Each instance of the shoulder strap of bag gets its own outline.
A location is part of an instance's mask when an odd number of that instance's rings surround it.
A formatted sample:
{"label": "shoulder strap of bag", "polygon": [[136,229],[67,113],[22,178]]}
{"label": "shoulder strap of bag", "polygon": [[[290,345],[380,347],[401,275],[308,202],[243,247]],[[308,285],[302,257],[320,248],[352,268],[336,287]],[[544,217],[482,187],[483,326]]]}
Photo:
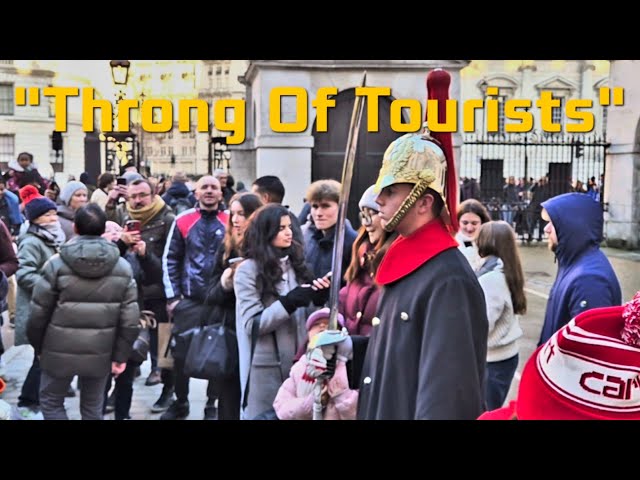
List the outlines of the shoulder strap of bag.
{"label": "shoulder strap of bag", "polygon": [[278,345],[277,339],[275,330],[272,333],[274,344],[276,357],[278,364],[278,368],[280,372],[281,380],[283,384],[285,380],[282,370],[281,360]]}
{"label": "shoulder strap of bag", "polygon": [[243,399],[242,406],[243,411],[246,407],[248,402],[248,398],[250,379],[251,368],[253,360],[256,345],[259,334],[260,321],[261,317],[261,313],[254,316],[252,321],[251,340],[251,347],[250,360],[247,378]]}

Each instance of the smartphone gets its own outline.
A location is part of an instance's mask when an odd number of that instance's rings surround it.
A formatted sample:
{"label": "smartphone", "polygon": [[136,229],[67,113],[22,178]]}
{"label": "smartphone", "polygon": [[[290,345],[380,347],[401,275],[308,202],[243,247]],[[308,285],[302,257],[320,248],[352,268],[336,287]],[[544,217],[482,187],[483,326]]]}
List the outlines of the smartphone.
{"label": "smartphone", "polygon": [[231,266],[232,265],[236,263],[240,262],[245,259],[242,257],[236,257],[228,260],[228,262]]}
{"label": "smartphone", "polygon": [[127,179],[123,177],[118,177],[116,180],[118,185],[126,186],[127,184]]}
{"label": "smartphone", "polygon": [[141,227],[141,222],[137,220],[130,220],[125,223],[125,231],[140,231]]}

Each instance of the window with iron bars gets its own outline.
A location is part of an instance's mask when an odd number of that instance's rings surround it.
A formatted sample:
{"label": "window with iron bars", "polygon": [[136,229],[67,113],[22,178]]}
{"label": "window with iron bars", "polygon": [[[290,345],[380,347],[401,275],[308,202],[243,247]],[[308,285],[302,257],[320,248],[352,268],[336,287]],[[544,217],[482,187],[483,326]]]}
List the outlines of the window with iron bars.
{"label": "window with iron bars", "polygon": [[8,163],[15,158],[15,136],[12,134],[0,134],[0,168],[4,173],[8,168]]}
{"label": "window with iron bars", "polygon": [[561,96],[553,96],[553,100],[559,100],[560,102],[559,106],[552,108],[551,116],[552,124],[560,124],[560,130],[557,132],[544,132],[545,136],[562,135],[564,131],[565,127],[565,121],[564,110],[566,101],[565,97]]}
{"label": "window with iron bars", "polygon": [[505,132],[505,103],[507,99],[508,99],[506,95],[500,95],[496,96],[490,96],[486,97],[486,100],[492,99],[498,101],[498,132],[488,132],[486,116],[485,112],[485,125],[484,129],[490,136],[503,135]]}
{"label": "window with iron bars", "polygon": [[14,84],[0,84],[0,115],[14,115]]}

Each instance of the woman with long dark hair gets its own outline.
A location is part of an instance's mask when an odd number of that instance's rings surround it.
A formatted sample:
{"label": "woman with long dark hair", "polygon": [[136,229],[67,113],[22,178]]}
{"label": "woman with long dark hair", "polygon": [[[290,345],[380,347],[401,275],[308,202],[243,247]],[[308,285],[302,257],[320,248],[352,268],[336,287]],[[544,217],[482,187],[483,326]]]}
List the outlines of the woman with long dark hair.
{"label": "woman with long dark hair", "polygon": [[[230,210],[223,242],[217,250],[213,274],[209,290],[205,299],[206,304],[212,306],[213,310],[210,317],[230,328],[236,330],[236,296],[234,291],[233,278],[238,263],[234,260],[239,258],[239,246],[251,216],[262,204],[259,197],[251,193],[235,194],[230,200],[229,204]],[[230,380],[217,383],[218,403],[218,420],[238,420],[240,411],[240,378],[238,376]]]}
{"label": "woman with long dark hair", "polygon": [[526,313],[527,304],[524,289],[524,276],[516,242],[516,234],[511,225],[504,221],[489,221],[480,227],[476,240],[479,256],[484,262],[476,273],[480,284],[484,292],[489,326],[488,332],[486,397],[487,408],[491,410],[502,407],[507,395],[518,364],[519,356],[519,347],[517,341],[523,334],[519,321],[518,315]]}
{"label": "woman with long dark hair", "polygon": [[[287,208],[279,204],[268,204],[255,211],[244,234],[241,253],[245,259],[238,266],[234,275],[234,287],[236,295],[236,323],[240,365],[240,382],[242,394],[241,419],[251,419],[272,408],[273,402],[280,386],[288,376],[296,352],[306,337],[306,320],[312,304],[321,305],[328,299],[330,282],[327,278],[312,280],[313,276],[305,264],[303,246],[292,234],[298,220]],[[254,322],[259,322],[256,345],[252,356],[251,347]]]}

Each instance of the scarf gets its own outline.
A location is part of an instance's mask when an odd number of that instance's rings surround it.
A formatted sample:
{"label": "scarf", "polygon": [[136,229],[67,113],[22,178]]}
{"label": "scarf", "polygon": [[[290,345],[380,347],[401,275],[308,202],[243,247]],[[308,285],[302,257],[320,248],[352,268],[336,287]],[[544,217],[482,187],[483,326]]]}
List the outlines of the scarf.
{"label": "scarf", "polygon": [[147,223],[159,213],[164,207],[166,205],[164,200],[159,195],[155,195],[153,202],[149,205],[138,209],[133,209],[128,202],[126,203],[126,207],[131,219],[140,221],[142,227]]}
{"label": "scarf", "polygon": [[36,225],[38,228],[38,233],[44,238],[46,242],[51,244],[57,248],[64,244],[66,240],[66,236],[63,230],[59,221],[55,221],[57,222]]}

